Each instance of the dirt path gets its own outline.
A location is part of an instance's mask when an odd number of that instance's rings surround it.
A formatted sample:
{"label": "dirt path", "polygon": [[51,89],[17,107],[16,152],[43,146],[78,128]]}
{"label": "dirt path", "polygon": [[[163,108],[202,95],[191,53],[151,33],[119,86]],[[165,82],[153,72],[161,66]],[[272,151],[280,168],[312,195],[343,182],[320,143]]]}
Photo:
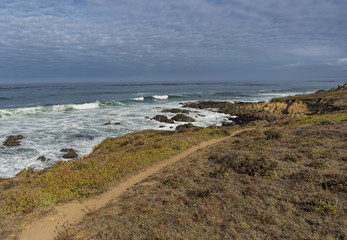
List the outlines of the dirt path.
{"label": "dirt path", "polygon": [[56,207],[56,213],[35,221],[20,234],[19,239],[22,240],[52,240],[56,237],[57,231],[63,229],[64,225],[72,225],[80,222],[87,213],[93,211],[97,210],[106,205],[107,203],[123,194],[127,189],[140,182],[167,166],[172,164],[184,158],[198,150],[212,145],[231,137],[240,132],[246,130],[240,130],[234,132],[231,136],[207,141],[200,144],[157,164],[136,175],[129,178],[125,181],[110,189],[104,193],[94,198],[86,200],[83,202],[73,201],[63,205]]}

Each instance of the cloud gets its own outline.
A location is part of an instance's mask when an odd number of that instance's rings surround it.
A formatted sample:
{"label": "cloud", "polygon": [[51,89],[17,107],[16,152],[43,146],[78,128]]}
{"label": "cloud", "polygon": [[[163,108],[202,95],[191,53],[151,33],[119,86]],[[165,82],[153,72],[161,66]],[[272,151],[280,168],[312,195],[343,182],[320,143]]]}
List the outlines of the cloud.
{"label": "cloud", "polygon": [[342,58],[347,55],[347,17],[344,11],[347,5],[344,1],[308,0],[279,1],[273,0],[252,1],[248,0],[179,0],[173,1],[153,0],[149,1],[135,0],[65,0],[50,2],[39,0],[16,0],[0,2],[0,80],[9,77],[84,77],[92,75],[103,77],[136,76],[162,74],[180,74],[195,69],[197,77],[201,69],[209,69],[211,75],[231,76],[234,70],[258,67],[269,69],[282,63],[283,65],[295,62],[311,63],[313,61],[323,64],[328,60]]}

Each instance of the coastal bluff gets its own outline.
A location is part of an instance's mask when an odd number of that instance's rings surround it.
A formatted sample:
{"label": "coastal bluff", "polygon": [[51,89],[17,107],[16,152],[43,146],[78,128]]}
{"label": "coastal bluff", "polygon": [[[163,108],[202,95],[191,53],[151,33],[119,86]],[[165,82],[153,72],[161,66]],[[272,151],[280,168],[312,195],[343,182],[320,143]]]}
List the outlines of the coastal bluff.
{"label": "coastal bluff", "polygon": [[235,102],[233,103],[225,101],[203,101],[184,103],[183,107],[203,109],[216,109],[217,112],[231,115],[237,117],[233,121],[237,124],[243,125],[255,121],[261,121],[265,120],[269,122],[291,118],[298,118],[307,115],[324,114],[343,110],[347,110],[347,83],[326,91],[324,89],[311,94],[298,95],[280,98],[274,98],[269,102],[259,102],[255,103],[251,102]]}

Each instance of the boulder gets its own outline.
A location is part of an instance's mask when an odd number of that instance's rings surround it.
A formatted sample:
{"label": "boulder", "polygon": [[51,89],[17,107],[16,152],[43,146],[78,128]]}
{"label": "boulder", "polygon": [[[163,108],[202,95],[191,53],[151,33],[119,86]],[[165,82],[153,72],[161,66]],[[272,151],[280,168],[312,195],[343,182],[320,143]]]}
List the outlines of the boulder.
{"label": "boulder", "polygon": [[111,122],[107,122],[103,124],[106,126],[107,125],[111,125]]}
{"label": "boulder", "polygon": [[171,108],[173,109],[163,109],[162,112],[177,113],[183,113],[188,114],[192,111],[186,110],[184,110],[176,108]]}
{"label": "boulder", "polygon": [[181,122],[195,122],[195,119],[186,115],[181,113],[182,114],[178,114],[171,118],[173,120]]}
{"label": "boulder", "polygon": [[20,144],[19,140],[21,140],[25,138],[23,135],[18,135],[16,136],[13,135],[9,136],[3,144],[5,146],[10,147],[15,146],[19,146]]}
{"label": "boulder", "polygon": [[119,122],[115,122],[114,125],[121,125],[121,123]]}
{"label": "boulder", "polygon": [[164,115],[157,115],[152,119],[160,122],[170,123],[174,123],[174,121],[168,118]]}
{"label": "boulder", "polygon": [[47,160],[45,156],[41,156],[36,159],[39,160],[43,162]]}
{"label": "boulder", "polygon": [[70,148],[64,148],[59,151],[61,152],[65,152],[67,153],[63,155],[63,158],[69,159],[73,159],[78,157],[78,155],[74,149]]}

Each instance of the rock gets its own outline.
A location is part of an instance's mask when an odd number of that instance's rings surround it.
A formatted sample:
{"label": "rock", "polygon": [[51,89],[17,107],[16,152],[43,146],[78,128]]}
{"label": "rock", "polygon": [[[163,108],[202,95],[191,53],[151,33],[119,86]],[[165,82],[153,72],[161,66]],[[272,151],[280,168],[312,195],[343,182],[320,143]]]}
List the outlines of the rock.
{"label": "rock", "polygon": [[173,113],[183,113],[188,114],[192,111],[186,110],[184,110],[176,108],[171,108],[173,109],[164,109],[160,112],[168,113],[166,112]]}
{"label": "rock", "polygon": [[47,160],[45,156],[41,156],[37,158],[37,160],[44,161],[46,161]]}
{"label": "rock", "polygon": [[121,125],[121,123],[119,122],[115,122],[114,125]]}
{"label": "rock", "polygon": [[78,155],[74,149],[70,148],[64,148],[59,151],[61,152],[65,152],[67,153],[63,155],[63,158],[70,159],[77,158],[78,156]]}
{"label": "rock", "polygon": [[222,126],[225,127],[233,126],[236,124],[233,122],[222,122]]}
{"label": "rock", "polygon": [[103,124],[106,126],[107,125],[111,125],[111,122],[107,122]]}
{"label": "rock", "polygon": [[157,115],[152,119],[160,122],[170,123],[174,123],[174,121],[170,119],[169,119],[164,115]]}
{"label": "rock", "polygon": [[171,118],[173,120],[183,122],[195,122],[195,119],[186,115],[181,113],[182,114],[178,114]]}
{"label": "rock", "polygon": [[180,131],[184,131],[189,129],[193,129],[196,128],[193,124],[189,123],[188,124],[178,125],[176,128],[176,130]]}
{"label": "rock", "polygon": [[345,85],[338,85],[337,91],[338,90],[346,90],[347,88],[347,83],[343,84]]}
{"label": "rock", "polygon": [[164,128],[166,126],[162,125],[160,126],[158,127],[160,128]]}
{"label": "rock", "polygon": [[309,112],[309,110],[308,106],[301,101],[294,101],[293,103],[289,105],[287,109],[287,113],[290,115],[294,115],[296,114]]}
{"label": "rock", "polygon": [[19,140],[21,140],[25,138],[23,135],[18,135],[16,136],[13,135],[9,136],[3,144],[5,146],[10,147],[15,146],[19,146],[20,144]]}
{"label": "rock", "polygon": [[84,139],[93,140],[94,138],[94,136],[89,135],[85,134],[87,135],[81,134],[75,134],[77,135],[73,135],[77,138]]}

